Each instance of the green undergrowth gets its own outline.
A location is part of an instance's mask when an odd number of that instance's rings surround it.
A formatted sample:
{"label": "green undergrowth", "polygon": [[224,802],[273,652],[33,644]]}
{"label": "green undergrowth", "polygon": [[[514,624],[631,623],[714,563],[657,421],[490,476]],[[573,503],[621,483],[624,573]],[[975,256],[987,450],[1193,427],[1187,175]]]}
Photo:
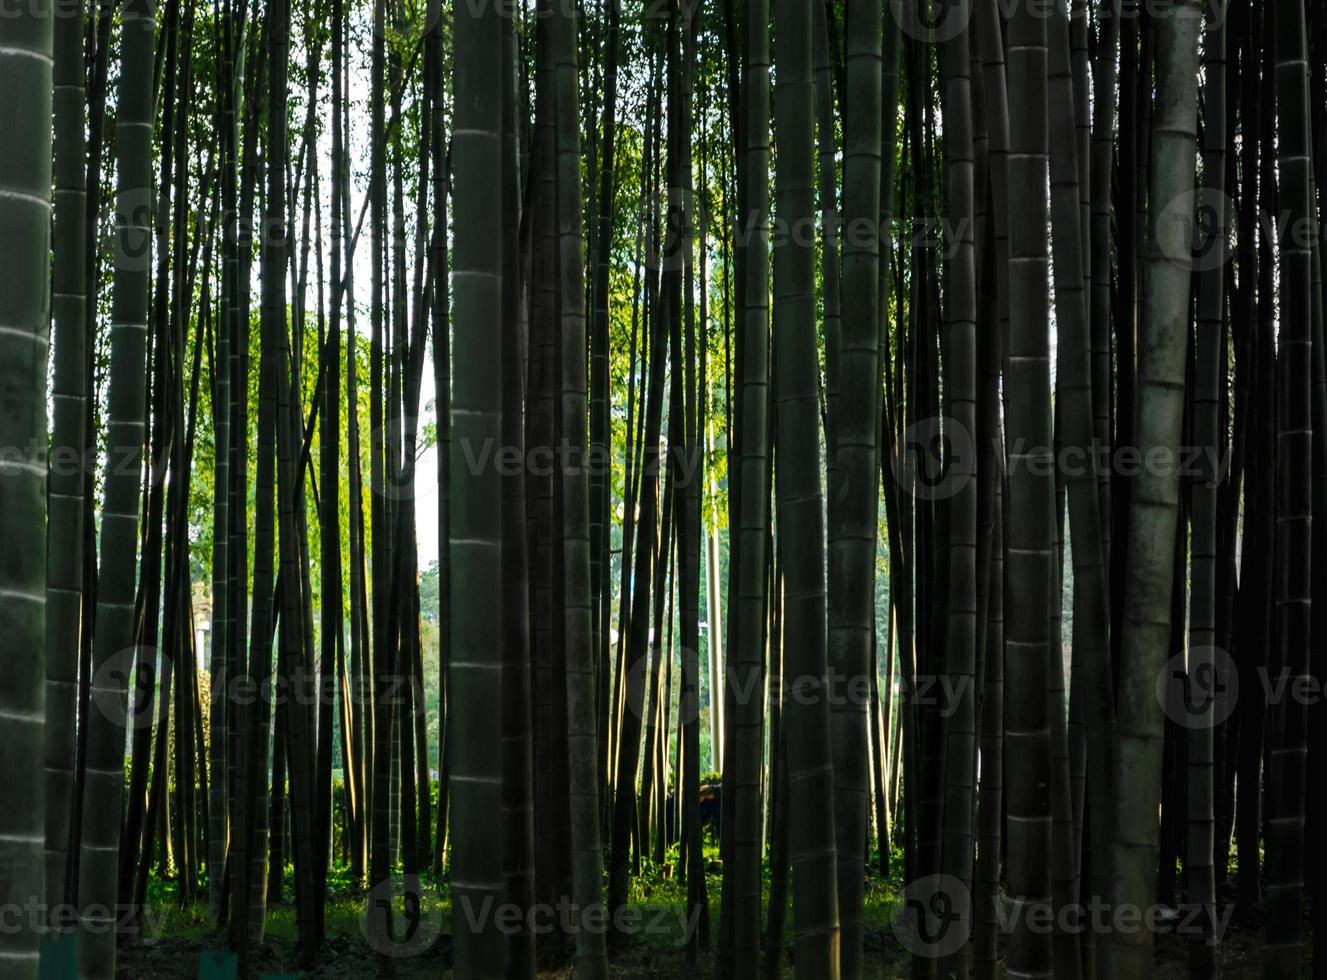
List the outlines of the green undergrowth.
{"label": "green undergrowth", "polygon": [[[701,928],[688,911],[686,882],[677,876],[678,858],[676,845],[667,852],[663,863],[644,862],[639,876],[633,876],[628,897],[630,938],[614,952],[613,977],[668,978],[711,974],[720,921],[722,866],[717,846],[707,839],[704,849],[709,942],[694,969],[687,966],[685,942],[691,928]],[[353,883],[347,867],[332,868],[327,878],[325,963],[312,972],[299,973],[295,966],[299,932],[293,871],[287,867],[279,900],[268,902],[265,939],[259,948],[263,960],[279,965],[285,974],[312,977],[370,976],[383,962],[366,938],[364,919],[370,895]],[[185,969],[202,951],[226,948],[226,938],[212,927],[208,919],[205,880],[191,902],[182,905],[176,881],[156,876],[150,882],[141,936],[123,943],[125,977],[149,978]],[[394,959],[386,972],[402,977],[450,975],[451,896],[447,879],[424,875],[421,918],[437,931],[437,939],[417,961]],[[868,869],[865,898],[865,940],[869,962],[879,968],[869,976],[893,977],[903,954],[889,926],[899,894],[899,881],[882,878]],[[564,967],[543,963],[539,977],[558,978],[570,976]],[[791,906],[785,916],[784,945],[790,955],[793,941]],[[764,869],[763,907],[768,912],[770,892],[769,866]],[[555,941],[540,945],[544,950],[557,945]]]}

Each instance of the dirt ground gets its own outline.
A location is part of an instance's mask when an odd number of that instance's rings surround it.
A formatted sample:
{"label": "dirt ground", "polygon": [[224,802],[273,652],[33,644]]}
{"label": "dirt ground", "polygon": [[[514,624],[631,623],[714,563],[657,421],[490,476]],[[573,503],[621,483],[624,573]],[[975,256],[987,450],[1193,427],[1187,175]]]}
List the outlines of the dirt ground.
{"label": "dirt ground", "polygon": [[[300,972],[294,942],[276,938],[257,947],[253,954],[254,976],[327,978],[333,980],[390,976],[399,980],[435,980],[452,977],[450,936],[444,935],[425,952],[413,957],[392,959],[380,956],[356,937],[335,936],[326,943],[322,966],[311,972]],[[222,947],[219,937],[163,938],[152,943],[121,946],[116,976],[125,980],[191,980],[198,975],[198,962],[203,953]],[[635,946],[626,950],[611,963],[610,975],[628,980],[685,980],[713,976],[712,955],[704,952],[698,967],[688,967],[681,949]],[[1233,924],[1222,945],[1221,974],[1233,980],[1261,977],[1261,932]],[[894,980],[908,976],[908,955],[889,930],[867,929],[866,946],[869,978]],[[1185,945],[1173,936],[1158,939],[1154,977],[1175,980],[1187,976]],[[570,966],[540,969],[540,980],[570,980],[574,975]],[[1304,976],[1311,976],[1311,966],[1306,962]]]}

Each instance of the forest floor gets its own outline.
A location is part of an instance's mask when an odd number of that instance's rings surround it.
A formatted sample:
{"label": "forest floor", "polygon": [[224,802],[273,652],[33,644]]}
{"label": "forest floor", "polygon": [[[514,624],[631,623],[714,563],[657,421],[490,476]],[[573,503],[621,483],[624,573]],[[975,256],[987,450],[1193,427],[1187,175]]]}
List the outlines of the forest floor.
{"label": "forest floor", "polygon": [[[445,887],[428,884],[413,946],[399,947],[386,956],[370,939],[365,923],[366,897],[352,892],[345,880],[334,875],[329,881],[326,933],[321,965],[313,971],[300,971],[292,881],[287,877],[284,900],[269,906],[266,935],[252,952],[253,976],[346,979],[390,976],[404,980],[435,980],[452,976],[449,904]],[[180,906],[173,882],[155,881],[148,902],[153,907],[142,939],[121,943],[116,976],[125,980],[191,980],[199,975],[199,961],[206,953],[225,948],[225,940],[208,926],[206,903]],[[674,878],[662,876],[633,879],[632,905],[639,909],[644,926],[610,962],[610,975],[625,980],[693,980],[714,975],[712,950],[702,950],[697,966],[688,966],[681,942],[685,921],[685,891]],[[897,882],[871,876],[867,886],[865,926],[866,978],[895,980],[909,976],[909,954],[892,927],[900,893]],[[1221,947],[1221,974],[1229,979],[1261,977],[1261,930],[1249,924],[1230,922]],[[1167,980],[1187,977],[1187,947],[1183,938],[1170,934],[1158,938],[1153,976]],[[713,874],[707,879],[711,926],[717,929],[720,878]],[[571,980],[575,973],[569,965],[539,969],[540,980]],[[791,914],[787,934],[789,953],[785,976],[791,976]],[[1306,948],[1305,977],[1311,974],[1311,952]]]}

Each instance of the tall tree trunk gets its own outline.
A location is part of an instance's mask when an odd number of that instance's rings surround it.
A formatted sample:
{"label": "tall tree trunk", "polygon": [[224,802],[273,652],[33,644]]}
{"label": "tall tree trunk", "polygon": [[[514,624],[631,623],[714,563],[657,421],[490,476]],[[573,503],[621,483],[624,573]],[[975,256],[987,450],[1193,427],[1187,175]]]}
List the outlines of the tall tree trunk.
{"label": "tall tree trunk", "polygon": [[769,397],[769,213],[770,101],[769,0],[746,0],[745,12],[746,39],[741,86],[744,146],[738,147],[746,172],[760,175],[747,183],[740,217],[750,239],[738,252],[743,307],[740,312],[736,424],[738,473],[730,492],[737,496],[735,545],[730,556],[729,594],[736,597],[736,615],[730,618],[729,650],[733,661],[726,693],[734,705],[725,798],[731,797],[733,818],[724,831],[731,842],[732,876],[732,963],[735,980],[751,980],[759,968],[762,838],[763,697],[768,606],[769,427],[766,409]]}
{"label": "tall tree trunk", "polygon": [[[8,94],[0,115],[7,137],[24,150],[0,157],[0,250],[4,272],[0,295],[0,385],[6,394],[0,415],[0,445],[12,448],[0,466],[0,534],[10,547],[0,568],[0,628],[6,638],[8,675],[0,695],[0,773],[13,804],[0,811],[0,900],[8,909],[31,909],[44,899],[45,790],[44,755],[47,633],[47,351],[50,341],[50,249],[53,44],[56,19],[50,7],[33,6],[14,13],[0,24],[0,77]],[[0,959],[6,974],[24,980],[39,976],[39,929],[25,925],[0,937]],[[60,196],[62,256],[79,235],[68,231],[71,179],[67,143],[69,132],[67,95],[60,113],[62,122]],[[74,299],[61,300],[57,338],[75,354],[81,341],[81,321],[72,319]],[[60,663],[70,665],[76,637],[61,639]],[[114,861],[107,865],[101,895],[113,899]],[[57,274],[57,283],[82,274],[80,268]],[[67,51],[62,54],[62,77],[68,79]],[[132,562],[134,527],[130,528],[128,556]],[[117,800],[122,772],[116,767]],[[75,534],[65,551],[71,551],[78,539]],[[122,371],[121,384],[134,379]]]}
{"label": "tall tree trunk", "polygon": [[[1090,246],[1091,291],[1090,295],[1093,432],[1098,451],[1108,451],[1112,444],[1111,435],[1112,372],[1110,334],[1112,313],[1111,238],[1111,195],[1114,166],[1116,103],[1118,75],[1117,56],[1120,49],[1121,9],[1116,0],[1102,0],[1098,20],[1097,57],[1093,72],[1093,102],[1092,139],[1088,181],[1091,197]],[[1097,474],[1102,559],[1110,569],[1111,500],[1111,475],[1106,467]]]}
{"label": "tall tree trunk", "polygon": [[[227,716],[233,709],[226,692],[232,627],[230,581],[230,422],[232,410],[231,318],[236,258],[233,243],[235,179],[231,141],[233,114],[222,108],[219,138],[221,159],[220,199],[222,243],[220,313],[216,327],[215,356],[210,360],[214,465],[212,596],[213,608],[210,639],[208,762],[210,781],[208,844],[208,921],[215,927],[222,926],[226,856],[228,851],[227,790]],[[225,88],[226,70],[218,68],[219,88]],[[229,103],[225,90],[217,94],[224,108]]]}
{"label": "tall tree trunk", "polygon": [[601,806],[609,795],[609,696],[610,668],[611,544],[612,486],[608,466],[612,441],[609,297],[616,182],[616,137],[619,63],[621,49],[620,0],[610,0],[605,4],[608,23],[605,43],[604,98],[596,228],[592,229],[591,267],[590,392],[591,407],[590,432],[592,471],[590,497],[593,618],[599,756],[598,779]]}
{"label": "tall tree trunk", "polygon": [[[1312,236],[1318,225],[1313,195],[1306,24],[1303,0],[1279,0],[1276,9],[1276,69],[1278,212],[1286,221],[1279,232],[1277,469],[1276,659],[1291,692],[1310,684],[1309,663],[1312,587],[1311,505],[1313,474],[1312,390],[1313,370]],[[1267,763],[1268,810],[1266,818],[1267,867],[1265,977],[1286,978],[1300,975],[1302,955],[1305,818],[1304,797],[1306,773],[1308,705],[1303,697],[1282,697],[1270,717]]]}
{"label": "tall tree trunk", "polygon": [[[1224,288],[1226,273],[1228,215],[1225,200],[1227,122],[1226,117],[1226,5],[1224,1],[1206,29],[1203,54],[1205,77],[1203,128],[1204,201],[1216,223],[1202,230],[1207,240],[1195,242],[1198,299],[1193,406],[1194,446],[1203,452],[1202,470],[1191,490],[1192,549],[1188,670],[1190,694],[1195,682],[1206,692],[1219,691],[1213,674],[1218,670],[1216,653],[1218,476],[1215,470],[1215,454],[1221,446],[1219,404],[1225,386],[1221,357],[1226,344]],[[1199,928],[1191,939],[1188,974],[1196,980],[1216,980],[1219,938],[1215,922],[1213,726],[1221,721],[1214,702],[1210,715],[1187,728],[1187,829],[1184,859],[1186,900],[1198,913]]]}
{"label": "tall tree trunk", "polygon": [[1004,585],[1003,494],[997,485],[993,500],[992,556],[989,584],[990,609],[987,621],[981,718],[981,757],[977,818],[978,849],[973,892],[974,941],[973,946],[974,974],[984,980],[994,980],[998,960],[997,939],[1000,931],[998,909],[1002,845],[1004,788],[1004,665],[1006,651],[1004,641]]}
{"label": "tall tree trunk", "polygon": [[880,287],[879,265],[882,236],[876,224],[880,217],[882,42],[881,5],[865,0],[851,3],[847,10],[847,87],[844,104],[844,171],[843,312],[839,350],[837,411],[832,415],[833,439],[829,498],[835,500],[828,589],[828,660],[833,684],[845,684],[831,710],[837,886],[841,929],[840,972],[844,978],[860,978],[863,968],[863,856],[867,845],[870,763],[864,680],[870,676],[875,612],[875,580],[878,486]]}
{"label": "tall tree trunk", "polygon": [[[1115,770],[1116,805],[1113,812],[1112,897],[1114,906],[1150,909],[1156,897],[1157,809],[1160,800],[1164,715],[1155,695],[1155,680],[1168,658],[1179,489],[1178,468],[1172,463],[1141,472],[1131,481],[1127,541],[1129,575],[1124,596]],[[1191,226],[1196,146],[1199,11],[1196,3],[1186,0],[1169,5],[1156,15],[1157,76],[1152,138],[1150,249],[1145,270],[1143,315],[1139,339],[1136,447],[1144,460],[1154,451],[1176,458],[1181,436],[1191,284]],[[1119,929],[1106,934],[1101,967],[1104,976],[1116,976],[1151,971],[1153,938],[1149,931]]]}
{"label": "tall tree trunk", "polygon": [[[527,913],[535,903],[533,774],[527,538],[524,472],[503,475],[503,596],[508,605],[503,636],[504,839],[503,848],[506,900]],[[508,287],[503,292],[503,444],[513,448],[525,459],[523,359],[528,345],[523,268],[519,252],[521,227],[516,94],[517,35],[509,22],[504,24],[503,101],[503,134],[501,184],[504,236],[502,244],[503,275]],[[526,927],[511,936],[508,978],[533,978],[535,971],[535,934]],[[435,236],[444,237],[447,231],[440,221],[435,227]]]}
{"label": "tall tree trunk", "polygon": [[49,908],[67,901],[67,875],[76,745],[76,722],[82,581],[86,419],[87,409],[86,367],[89,345],[87,302],[85,211],[87,204],[83,116],[87,95],[83,77],[84,29],[82,2],[55,19],[53,80],[54,142],[54,206],[51,310],[53,345],[51,463],[47,493],[49,520],[47,528],[45,738],[45,850],[46,900]]}
{"label": "tall tree trunk", "polygon": [[495,466],[468,467],[467,456],[485,445],[501,446],[501,291],[504,287],[501,259],[501,188],[492,176],[501,172],[503,24],[498,7],[486,2],[473,12],[458,2],[455,11],[454,85],[456,110],[453,162],[456,185],[455,243],[453,270],[457,372],[453,397],[450,490],[455,505],[449,546],[454,567],[450,675],[450,729],[463,735],[452,748],[449,777],[454,806],[451,812],[454,960],[456,972],[481,980],[496,980],[504,975],[504,939],[493,918],[473,919],[486,901],[499,902],[503,892],[501,851],[489,832],[500,824],[501,804],[500,580],[501,560],[500,476]]}
{"label": "tall tree trunk", "polygon": [[[785,672],[800,693],[787,705],[790,853],[793,875],[797,975],[800,979],[838,976],[840,927],[838,911],[832,795],[834,784],[827,683],[823,490],[820,481],[814,245],[802,236],[786,236],[775,245],[775,390],[780,418],[776,461],[779,526],[787,548],[786,649],[788,656]],[[814,91],[811,70],[811,0],[779,0],[775,59],[778,70],[776,136],[780,150],[776,163],[776,211],[784,228],[808,228],[814,211],[812,122]]]}
{"label": "tall tree trunk", "polygon": [[1019,916],[1009,940],[1008,969],[1024,976],[1050,976],[1050,936],[1028,924],[1027,913],[1050,904],[1050,743],[1047,689],[1049,658],[1059,645],[1050,643],[1048,610],[1051,606],[1055,553],[1050,533],[1054,480],[1048,465],[1052,443],[1048,323],[1047,162],[1047,77],[1046,20],[1022,5],[1012,16],[1009,31],[1009,103],[1023,108],[1010,116],[1008,170],[1010,328],[1006,369],[1008,493],[1006,499],[1007,578],[1005,731],[1008,790],[1008,890]]}
{"label": "tall tree trunk", "polygon": [[92,686],[93,709],[88,713],[88,749],[82,812],[78,894],[82,915],[79,974],[92,980],[110,980],[115,971],[115,935],[113,927],[124,775],[122,727],[127,707],[124,674],[114,663],[131,641],[135,560],[139,518],[138,489],[144,425],[148,289],[151,254],[151,166],[153,120],[152,67],[156,25],[154,0],[126,0],[122,18],[122,68],[119,83],[116,131],[117,166],[115,274],[112,307],[111,346],[112,366],[108,402],[109,457],[118,461],[104,479]]}
{"label": "tall tree trunk", "polygon": [[[708,941],[709,929],[700,813],[699,628],[700,556],[704,534],[701,510],[701,492],[705,477],[701,427],[705,383],[698,384],[694,252],[696,210],[690,203],[693,197],[692,166],[692,110],[699,20],[696,11],[682,6],[675,30],[682,36],[673,49],[681,58],[676,119],[679,179],[676,193],[680,216],[683,301],[673,314],[673,390],[680,394],[682,441],[673,459],[678,466],[679,513],[677,540],[682,683],[679,700],[679,750],[683,756],[677,777],[684,808],[682,822],[685,835],[688,930],[687,962],[694,966],[698,961],[700,944]],[[669,695],[664,699],[664,748],[667,744]],[[722,766],[721,747],[710,743],[715,766]],[[666,765],[659,796],[667,795]],[[719,710],[717,699],[711,697],[711,714]],[[717,624],[711,623],[711,638],[717,634]],[[702,270],[707,258],[701,251]],[[711,664],[716,650],[710,647]],[[671,663],[667,675],[671,683]]]}
{"label": "tall tree trunk", "polygon": [[[601,905],[602,861],[598,783],[593,628],[594,600],[591,591],[589,484],[585,463],[588,453],[584,254],[582,215],[580,124],[577,94],[576,16],[558,3],[551,21],[548,56],[553,59],[555,78],[558,267],[560,291],[560,425],[563,446],[569,454],[561,474],[563,595],[570,820],[570,841],[573,902],[582,911]],[[608,976],[603,931],[583,927],[575,928],[577,974],[591,980]]]}
{"label": "tall tree trunk", "polygon": [[[636,525],[638,533],[635,545],[633,583],[627,642],[627,654],[622,669],[624,684],[615,776],[608,901],[611,911],[626,906],[629,884],[631,835],[637,812],[636,780],[640,755],[641,726],[644,703],[644,666],[649,640],[650,616],[650,591],[644,584],[650,581],[652,562],[652,542],[659,513],[658,482],[665,370],[668,354],[667,318],[671,292],[666,288],[659,288],[647,331],[649,347],[639,460],[640,489]],[[660,266],[652,242],[647,275]],[[677,270],[665,268],[664,276],[672,276]]]}
{"label": "tall tree trunk", "polygon": [[[1070,752],[1083,779],[1090,813],[1106,813],[1114,794],[1110,784],[1114,699],[1110,660],[1107,582],[1097,471],[1103,447],[1092,422],[1095,400],[1090,306],[1085,285],[1090,262],[1085,250],[1084,188],[1090,184],[1090,159],[1076,113],[1087,109],[1077,105],[1070,49],[1074,25],[1058,14],[1051,19],[1050,162],[1057,331],[1056,450],[1072,469],[1056,474],[1067,486],[1072,562],[1072,622],[1071,711],[1082,714],[1070,720]],[[1075,819],[1074,863],[1081,864],[1086,852],[1089,872],[1097,877],[1087,894],[1104,894],[1107,857],[1106,820],[1089,822],[1087,852],[1080,844],[1081,819]],[[1060,894],[1056,905],[1078,901],[1078,896]],[[1082,805],[1075,796],[1070,808],[1081,815]],[[1060,931],[1057,936],[1061,949],[1071,945]],[[1059,650],[1059,635],[1052,637],[1054,652]],[[1064,523],[1057,510],[1056,525]],[[1081,879],[1081,866],[1072,874]]]}
{"label": "tall tree trunk", "polygon": [[[322,330],[322,305],[321,274],[318,315],[320,327],[319,377],[321,388],[319,443],[320,455],[319,505],[320,633],[321,656],[318,674],[317,779],[314,852],[316,881],[326,883],[334,820],[332,764],[333,722],[339,662],[344,658],[344,599],[341,554],[342,528],[340,514],[341,488],[341,372],[340,223],[339,178],[334,177],[332,197],[333,253],[331,274],[332,288],[332,314],[329,330]],[[333,59],[330,82],[333,93],[333,173],[342,165],[344,135],[336,107],[341,83],[340,33],[344,30],[339,0],[332,11]],[[310,95],[306,125],[306,144],[314,134],[316,88]],[[342,757],[342,780],[348,792],[352,789],[352,760]],[[317,185],[317,153],[309,146],[309,185]],[[317,72],[317,55],[309,54],[311,74]],[[320,222],[317,245],[321,272],[322,243]],[[347,823],[354,821],[353,805],[347,813]],[[319,42],[311,36],[304,43],[315,47]],[[350,791],[347,800],[358,802],[357,794]],[[298,330],[303,332],[304,322],[298,322]]]}
{"label": "tall tree trunk", "polygon": [[431,101],[430,138],[432,156],[433,202],[433,237],[430,244],[433,285],[432,300],[432,356],[434,373],[438,508],[438,623],[439,641],[438,798],[433,871],[441,873],[446,851],[449,795],[448,756],[450,625],[450,551],[449,547],[450,487],[450,385],[449,256],[447,239],[449,174],[445,122],[445,81],[442,65],[442,0],[431,0],[436,7],[427,41],[435,71],[435,95]]}
{"label": "tall tree trunk", "polygon": [[[977,598],[976,594],[977,482],[973,477],[974,459],[962,459],[952,453],[947,463],[957,492],[946,500],[949,526],[944,666],[957,699],[945,724],[944,836],[940,869],[970,893],[973,878],[974,792],[977,764],[976,715]],[[946,123],[945,154],[948,259],[944,269],[946,276],[943,347],[945,370],[945,428],[952,446],[970,445],[977,430],[976,397],[976,324],[977,308],[974,230],[975,199],[973,121],[968,30],[964,27],[941,47],[942,103]],[[965,980],[970,971],[970,947],[965,943],[953,962],[953,973]]]}

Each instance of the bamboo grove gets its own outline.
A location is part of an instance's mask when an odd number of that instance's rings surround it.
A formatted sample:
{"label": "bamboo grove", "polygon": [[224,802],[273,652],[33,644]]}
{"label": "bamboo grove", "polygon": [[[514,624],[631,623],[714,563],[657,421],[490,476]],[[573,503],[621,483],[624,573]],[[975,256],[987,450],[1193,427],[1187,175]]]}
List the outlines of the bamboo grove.
{"label": "bamboo grove", "polygon": [[[1142,978],[1176,955],[1190,976],[1300,977],[1327,936],[1323,699],[1327,556],[1327,385],[1323,328],[1327,135],[1327,9],[1305,0],[559,0],[24,0],[0,11],[0,976],[36,978],[63,935],[77,947],[77,977],[110,980],[164,899],[194,913],[248,977],[277,910],[293,906],[302,969],[327,963],[340,882],[361,908],[375,973],[431,946],[400,926],[438,908],[439,973],[467,979],[627,975],[649,929],[625,914],[661,882],[676,882],[683,915],[677,976]],[[1248,974],[1226,948],[1233,928],[1258,947]]]}

